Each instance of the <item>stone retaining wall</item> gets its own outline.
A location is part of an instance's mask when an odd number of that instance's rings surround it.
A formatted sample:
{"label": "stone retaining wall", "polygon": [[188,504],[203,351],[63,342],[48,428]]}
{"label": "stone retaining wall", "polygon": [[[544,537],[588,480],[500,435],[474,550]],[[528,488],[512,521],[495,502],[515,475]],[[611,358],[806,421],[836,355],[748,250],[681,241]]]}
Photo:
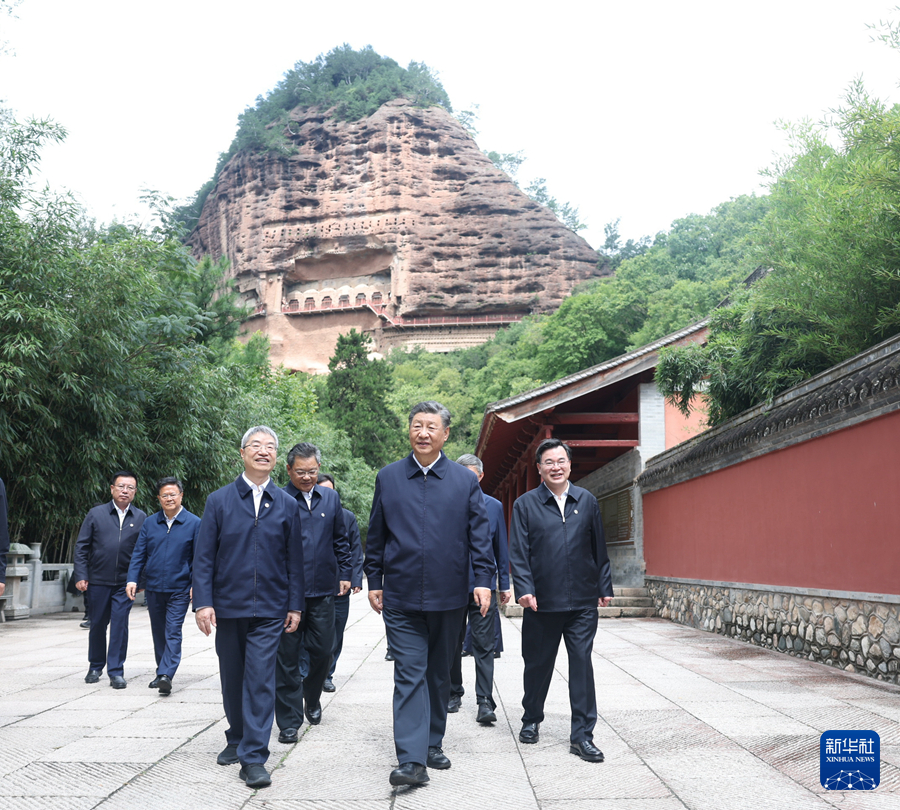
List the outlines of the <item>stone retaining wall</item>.
{"label": "stone retaining wall", "polygon": [[900,683],[900,605],[895,601],[881,601],[840,594],[827,595],[780,591],[771,586],[765,589],[728,584],[675,581],[665,578],[655,579],[648,576],[646,583],[660,616],[682,624],[736,638],[764,647],[894,683]]}

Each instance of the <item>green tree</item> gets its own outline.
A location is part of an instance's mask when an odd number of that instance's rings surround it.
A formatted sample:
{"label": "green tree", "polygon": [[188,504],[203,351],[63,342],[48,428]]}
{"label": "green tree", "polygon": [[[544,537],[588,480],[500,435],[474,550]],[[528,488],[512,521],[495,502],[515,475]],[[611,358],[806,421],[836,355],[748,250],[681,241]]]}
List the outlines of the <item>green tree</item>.
{"label": "green tree", "polygon": [[550,195],[545,178],[537,178],[526,187],[525,192],[536,202],[550,209],[559,220],[571,230],[575,232],[585,229],[587,225],[581,221],[578,208],[567,202],[562,202]]}
{"label": "green tree", "polygon": [[349,436],[353,453],[374,467],[380,467],[402,456],[402,424],[386,405],[386,398],[392,386],[391,366],[383,360],[369,359],[369,353],[372,341],[369,336],[352,329],[348,334],[339,336],[334,353],[329,362],[329,375],[326,382],[326,391],[328,414],[331,423]]}

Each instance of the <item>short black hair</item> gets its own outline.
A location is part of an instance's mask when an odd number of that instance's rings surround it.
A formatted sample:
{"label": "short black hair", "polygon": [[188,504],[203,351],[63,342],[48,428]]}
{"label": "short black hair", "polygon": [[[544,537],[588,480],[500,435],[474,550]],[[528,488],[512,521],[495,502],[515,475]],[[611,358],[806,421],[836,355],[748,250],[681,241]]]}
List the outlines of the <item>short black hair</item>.
{"label": "short black hair", "polygon": [[296,458],[315,458],[317,464],[321,465],[321,452],[317,446],[307,442],[301,442],[294,445],[288,453],[286,458],[287,466],[292,468]]}
{"label": "short black hair", "polygon": [[417,414],[422,413],[431,414],[440,416],[442,422],[442,426],[445,430],[450,427],[451,419],[451,415],[448,409],[440,403],[435,401],[424,401],[416,404],[410,411],[408,425],[411,427],[413,419]]}
{"label": "short black hair", "polygon": [[124,477],[133,478],[137,482],[138,478],[134,473],[128,470],[122,469],[113,474],[110,479],[110,485],[113,486],[119,478]]}
{"label": "short black hair", "polygon": [[336,488],[336,484],[335,480],[333,476],[329,474],[320,472],[317,477],[317,483],[320,484],[324,481],[331,482],[332,486]]}
{"label": "short black hair", "polygon": [[184,491],[183,483],[177,478],[173,476],[168,476],[160,479],[156,482],[156,491],[158,496],[164,486],[175,485],[182,494]]}
{"label": "short black hair", "polygon": [[564,449],[570,462],[572,457],[570,447],[564,442],[555,438],[544,439],[538,446],[535,455],[535,463],[540,464],[544,453],[549,450],[559,447]]}

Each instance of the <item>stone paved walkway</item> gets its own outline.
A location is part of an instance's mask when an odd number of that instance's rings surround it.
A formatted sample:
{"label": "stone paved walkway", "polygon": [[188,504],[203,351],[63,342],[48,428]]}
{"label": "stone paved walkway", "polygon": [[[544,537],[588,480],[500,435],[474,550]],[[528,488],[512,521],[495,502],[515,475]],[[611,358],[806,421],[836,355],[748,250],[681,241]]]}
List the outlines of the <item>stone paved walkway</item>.
{"label": "stone paved walkway", "polygon": [[[344,810],[511,808],[518,810],[704,810],[848,808],[898,809],[900,797],[900,690],[658,619],[601,620],[595,648],[595,671],[600,714],[595,739],[608,758],[604,764],[586,764],[568,753],[568,713],[564,653],[560,657],[538,746],[519,745],[522,664],[520,654],[520,620],[504,619],[505,652],[496,667],[497,725],[486,729],[475,724],[473,661],[464,658],[467,692],[461,712],[449,717],[444,749],[454,763],[449,771],[432,771],[430,785],[392,790],[386,778],[394,765],[390,709],[393,666],[386,661],[383,624],[362,595],[353,597],[344,650],[336,677],[337,693],[324,697],[322,725],[303,728],[300,744],[287,746],[271,741],[272,787],[252,792],[237,777],[238,766],[218,767],[214,759],[225,739],[214,646],[187,620],[184,658],[169,699],[146,687],[154,672],[147,609],[133,609],[126,690],[113,691],[105,677],[97,685],[85,685],[87,634],[74,613],[0,624],[0,810],[155,810],[265,808],[272,810]],[[875,729],[882,737],[881,785],[874,791],[827,792],[819,785],[818,737],[828,729]]]}

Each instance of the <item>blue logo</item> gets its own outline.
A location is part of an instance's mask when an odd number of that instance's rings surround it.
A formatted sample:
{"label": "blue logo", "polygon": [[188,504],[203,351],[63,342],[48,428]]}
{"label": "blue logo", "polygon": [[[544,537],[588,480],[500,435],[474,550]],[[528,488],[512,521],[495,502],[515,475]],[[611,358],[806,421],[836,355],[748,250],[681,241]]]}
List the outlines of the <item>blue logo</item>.
{"label": "blue logo", "polygon": [[876,732],[869,730],[831,730],[822,734],[820,740],[820,783],[828,790],[873,790],[880,784],[880,737]]}

